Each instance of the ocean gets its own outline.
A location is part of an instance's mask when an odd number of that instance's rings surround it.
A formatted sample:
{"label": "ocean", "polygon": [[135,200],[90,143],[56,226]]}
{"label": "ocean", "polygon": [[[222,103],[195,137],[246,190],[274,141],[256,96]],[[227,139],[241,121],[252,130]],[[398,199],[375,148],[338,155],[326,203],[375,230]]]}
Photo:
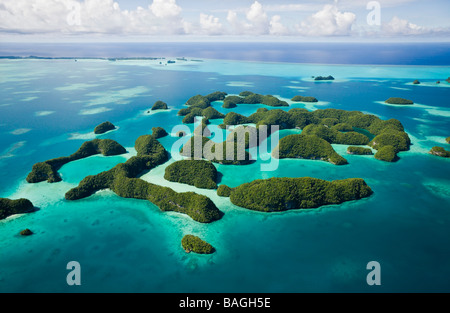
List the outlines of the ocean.
{"label": "ocean", "polygon": [[[12,44],[0,43],[0,56],[40,58],[0,58],[0,197],[30,199],[39,211],[0,221],[0,292],[277,292],[450,292],[450,161],[427,153],[434,146],[449,147],[445,140],[450,134],[450,84],[445,81],[450,75],[450,43],[407,44],[245,43]],[[300,210],[281,213],[261,213],[239,208],[213,191],[166,181],[163,177],[165,169],[173,160],[152,170],[141,178],[150,182],[170,187],[176,191],[193,191],[210,197],[225,216],[212,224],[199,224],[183,214],[163,212],[147,201],[120,198],[106,189],[86,199],[72,202],[64,200],[64,194],[87,176],[110,169],[135,154],[134,142],[141,135],[151,133],[152,127],[162,126],[170,133],[183,120],[176,113],[191,96],[219,91],[234,95],[246,90],[273,95],[287,101],[296,95],[313,96],[320,100],[316,103],[292,103],[286,110],[295,107],[311,110],[330,108],[361,111],[387,119],[395,118],[401,121],[412,141],[411,150],[399,154],[400,160],[394,163],[379,162],[372,156],[346,155],[346,145],[332,145],[350,163],[345,166],[337,166],[321,161],[283,159],[276,171],[259,171],[264,159],[247,166],[215,165],[222,175],[220,183],[233,187],[253,180],[274,177],[312,177],[329,180],[359,177],[364,179],[375,193],[370,198],[309,210]],[[74,153],[83,142],[95,138],[112,138],[128,149],[126,155],[112,157],[94,156],[64,165],[60,171],[63,182],[28,184],[25,180],[34,163]],[[217,250],[211,255],[185,254],[180,239],[186,234],[194,234],[211,243]],[[78,261],[81,267],[81,286],[69,286],[66,281],[69,261]],[[378,261],[381,267],[381,286],[369,286],[366,280],[369,261]],[[118,130],[95,136],[93,128],[104,121],[113,122]],[[394,106],[383,103],[389,96],[415,100],[413,106]],[[247,116],[264,105],[239,105],[233,111]],[[157,100],[167,102],[169,111],[146,113]],[[172,134],[159,140],[169,152],[178,139]],[[311,76],[335,76],[334,82],[315,82]],[[26,227],[35,232],[29,238],[17,234]],[[218,102],[212,106],[225,115],[228,111]],[[283,129],[281,137],[297,132]],[[114,61],[104,58],[128,58]],[[418,78],[420,85],[411,84]]]}

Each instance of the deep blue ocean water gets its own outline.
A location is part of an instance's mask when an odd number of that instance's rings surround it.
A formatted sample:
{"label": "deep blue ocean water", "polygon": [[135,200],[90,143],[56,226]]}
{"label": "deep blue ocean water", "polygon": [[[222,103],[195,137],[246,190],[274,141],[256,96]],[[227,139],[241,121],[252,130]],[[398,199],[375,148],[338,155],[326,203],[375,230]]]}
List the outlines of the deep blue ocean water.
{"label": "deep blue ocean water", "polygon": [[[40,209],[36,212],[0,222],[0,292],[374,292],[450,291],[450,160],[429,155],[428,151],[435,145],[446,147],[445,138],[450,136],[450,84],[444,81],[450,74],[450,44],[373,45],[341,44],[261,44],[250,46],[243,44],[172,44],[33,45],[0,44],[0,56],[96,57],[167,57],[163,60],[127,60],[114,62],[98,59],[0,60],[0,197],[29,198]],[[234,95],[246,90],[290,99],[298,94],[316,96],[321,102],[314,104],[291,104],[310,110],[328,108],[356,110],[378,115],[381,119],[399,118],[412,140],[411,151],[400,153],[400,160],[392,164],[378,161],[371,156],[350,156],[345,153],[347,146],[335,145],[335,149],[350,162],[343,167],[312,160],[281,160],[278,169],[272,172],[260,172],[261,160],[249,166],[216,166],[223,175],[220,182],[233,187],[258,178],[307,176],[330,180],[357,177],[364,178],[375,192],[369,199],[319,209],[272,214],[258,213],[239,208],[212,192],[163,180],[165,164],[144,175],[143,179],[182,191],[194,191],[209,196],[225,214],[221,220],[208,225],[196,223],[185,215],[163,212],[147,201],[123,199],[108,191],[102,191],[89,198],[74,202],[64,201],[64,194],[86,176],[109,169],[133,154],[134,141],[141,135],[151,133],[151,127],[162,126],[169,132],[182,121],[175,114],[192,95],[210,93],[218,90]],[[129,155],[113,157],[95,156],[65,165],[60,171],[64,182],[27,185],[25,178],[34,163],[74,153],[84,141],[94,139],[93,128],[107,119],[120,129],[97,137],[114,139],[127,148]],[[179,243],[187,233],[198,235],[216,247],[217,252],[209,256],[186,254]],[[82,286],[70,287],[66,283],[68,261],[79,261],[82,271]],[[368,286],[366,264],[371,261],[379,261],[382,273],[382,286]],[[382,101],[394,96],[412,99],[417,103],[409,108],[385,105]],[[167,102],[172,110],[149,114],[145,113],[157,99]],[[263,105],[242,105],[232,111],[248,115]],[[314,82],[310,76],[334,75],[334,82]],[[178,138],[170,136],[160,140],[169,152]],[[25,239],[17,234],[24,228],[31,228],[36,234]],[[188,60],[166,65],[167,59],[185,56]],[[214,102],[213,107],[224,113],[230,112]],[[296,131],[280,131],[281,137]],[[422,85],[411,85],[418,78]]]}

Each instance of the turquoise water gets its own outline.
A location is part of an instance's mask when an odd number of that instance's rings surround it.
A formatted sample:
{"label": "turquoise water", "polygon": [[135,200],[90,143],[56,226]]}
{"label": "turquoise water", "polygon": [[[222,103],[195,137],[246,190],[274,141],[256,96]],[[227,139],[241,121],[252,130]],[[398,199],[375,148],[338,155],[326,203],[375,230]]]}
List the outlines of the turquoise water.
{"label": "turquoise water", "polygon": [[[0,197],[29,198],[40,210],[0,222],[0,292],[387,292],[450,291],[450,161],[426,153],[435,145],[445,146],[450,127],[450,85],[444,81],[449,75],[450,67],[412,66],[370,66],[287,64],[235,61],[209,60],[164,66],[152,61],[56,60],[0,60],[0,172]],[[163,212],[147,201],[120,198],[110,191],[101,191],[89,198],[74,202],[64,201],[64,194],[86,176],[106,170],[134,155],[134,141],[141,135],[151,133],[151,127],[162,126],[169,132],[183,120],[175,114],[190,96],[218,91],[237,94],[245,90],[278,96],[287,100],[298,94],[319,98],[320,102],[311,104],[296,103],[290,105],[310,110],[328,108],[358,110],[377,115],[384,119],[395,118],[402,122],[412,140],[411,151],[399,153],[400,160],[392,164],[378,161],[372,156],[345,155],[347,146],[334,145],[335,150],[349,160],[349,166],[335,166],[326,162],[306,160],[281,160],[276,171],[260,172],[261,160],[246,166],[216,166],[222,174],[221,183],[233,187],[259,178],[307,176],[330,180],[363,177],[375,193],[368,199],[312,210],[267,214],[249,211],[232,205],[228,199],[218,197],[214,192],[163,180],[164,170],[173,160],[145,174],[143,179],[181,191],[194,191],[209,196],[224,214],[222,219],[211,224],[200,224],[181,214]],[[127,155],[112,157],[95,156],[67,164],[59,170],[64,182],[27,184],[25,178],[34,163],[73,153],[83,142],[95,138],[111,138],[127,148]],[[195,234],[210,242],[217,250],[214,255],[204,256],[184,253],[180,243],[184,234]],[[81,264],[82,286],[71,287],[66,284],[66,264],[76,260]],[[366,284],[366,264],[376,260],[381,264],[382,286],[371,287]],[[417,104],[410,107],[396,107],[383,104],[384,99],[396,96],[414,100]],[[100,136],[93,135],[94,127],[108,119],[120,128]],[[167,102],[172,110],[147,114],[148,110],[157,99]],[[263,106],[241,105],[233,111],[247,116]],[[311,75],[331,75],[337,79],[333,82],[313,82]],[[159,140],[169,151],[178,138],[170,136]],[[36,234],[22,238],[18,232],[28,227]],[[299,131],[280,131],[280,138]],[[214,107],[224,113],[230,112],[215,102]],[[417,86],[410,84],[416,78],[423,83]]]}

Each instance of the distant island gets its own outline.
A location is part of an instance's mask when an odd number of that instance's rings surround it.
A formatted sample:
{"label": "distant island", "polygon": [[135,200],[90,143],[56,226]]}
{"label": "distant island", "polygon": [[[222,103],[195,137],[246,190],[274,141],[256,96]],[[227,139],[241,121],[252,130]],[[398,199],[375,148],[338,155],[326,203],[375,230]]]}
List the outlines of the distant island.
{"label": "distant island", "polygon": [[94,132],[96,134],[102,134],[112,130],[116,129],[116,126],[110,122],[108,121],[107,121],[95,127]]}
{"label": "distant island", "polygon": [[152,110],[167,110],[168,108],[168,107],[167,103],[166,103],[162,101],[158,100],[159,101],[156,101],[151,109]]}
{"label": "distant island", "polygon": [[336,79],[332,76],[330,75],[325,77],[323,76],[318,76],[313,79],[316,81],[321,81],[334,80]]}
{"label": "distant island", "polygon": [[388,104],[405,105],[412,105],[415,103],[412,101],[407,99],[395,97],[391,97],[384,102]]}
{"label": "distant island", "polygon": [[238,104],[262,104],[267,106],[276,107],[287,107],[290,105],[286,101],[282,101],[275,97],[271,95],[264,95],[258,94],[248,91],[244,91],[239,94],[239,96],[231,95],[226,97],[223,102],[223,108],[231,109],[237,107]]}
{"label": "distant island", "polygon": [[115,141],[108,139],[95,139],[91,141],[84,142],[80,148],[73,154],[67,157],[61,157],[34,164],[32,170],[28,175],[26,179],[28,183],[38,183],[46,180],[50,183],[58,182],[62,180],[57,171],[64,165],[70,162],[74,161],[98,154],[101,154],[105,156],[113,156],[126,153],[126,149]]}
{"label": "distant island", "polygon": [[34,210],[34,206],[30,200],[26,199],[21,199],[13,200],[5,198],[0,198],[0,220],[4,219],[12,215],[32,212]]}
{"label": "distant island", "polygon": [[193,252],[199,254],[211,254],[215,252],[215,248],[211,245],[198,237],[193,235],[185,235],[182,239],[181,244],[186,253],[189,253]]}
{"label": "distant island", "polygon": [[446,140],[446,142],[450,144],[450,137],[447,137]]}
{"label": "distant island", "polygon": [[415,80],[414,79],[413,84],[421,84],[419,80]]}
{"label": "distant island", "polygon": [[243,184],[235,188],[230,188],[230,199],[232,203],[238,206],[252,210],[264,212],[276,212],[299,209],[309,209],[331,204],[339,204],[348,201],[363,199],[370,196],[373,192],[363,179],[357,178],[332,181],[333,182],[307,177],[300,178],[273,178],[262,180],[256,180],[252,182]]}
{"label": "distant island", "polygon": [[448,158],[450,157],[450,151],[445,150],[443,147],[436,146],[432,148],[429,153],[433,155],[441,157]]}
{"label": "distant island", "polygon": [[297,95],[292,98],[291,101],[296,102],[310,102],[314,103],[319,101],[314,97],[308,96],[303,96]]}

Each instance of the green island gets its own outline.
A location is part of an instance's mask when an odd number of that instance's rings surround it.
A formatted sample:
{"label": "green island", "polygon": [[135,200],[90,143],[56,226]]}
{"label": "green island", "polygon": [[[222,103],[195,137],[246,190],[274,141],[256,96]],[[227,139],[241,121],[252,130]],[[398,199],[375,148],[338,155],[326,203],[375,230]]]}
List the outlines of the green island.
{"label": "green island", "polygon": [[160,127],[153,127],[152,130],[152,135],[157,139],[162,138],[168,136],[168,134],[164,128]]}
{"label": "green island", "polygon": [[351,146],[347,148],[347,153],[353,155],[373,155],[373,153],[371,149],[369,148],[359,147]]}
{"label": "green island", "polygon": [[198,188],[209,189],[216,189],[217,187],[216,181],[218,177],[218,173],[215,167],[211,162],[204,160],[182,160],[171,164],[166,168],[164,178],[169,181],[182,183],[194,186]]}
{"label": "green island", "polygon": [[279,143],[272,152],[272,157],[277,157],[281,159],[290,158],[321,160],[326,161],[336,165],[343,165],[348,164],[347,160],[335,152],[335,151],[329,142],[315,135],[306,135],[300,134],[298,135],[290,135],[283,138],[279,141]]}
{"label": "green island", "polygon": [[237,107],[238,104],[261,104],[273,107],[286,107],[290,105],[286,101],[282,101],[275,97],[271,95],[264,95],[258,94],[248,91],[244,91],[239,94],[239,96],[234,95],[230,95],[225,98],[223,102],[223,108],[231,109]]}
{"label": "green island", "polygon": [[21,231],[20,230],[20,235],[23,236],[29,236],[33,234],[33,232],[29,229],[25,229]]}
{"label": "green island", "polygon": [[115,125],[108,121],[107,121],[95,127],[94,132],[96,134],[103,134],[109,131],[116,129]]}
{"label": "green island", "polygon": [[419,80],[415,80],[414,79],[413,84],[421,84]]}
{"label": "green island", "polygon": [[446,142],[450,144],[450,137],[447,137],[446,140]]}
{"label": "green island", "polygon": [[57,158],[38,163],[32,166],[32,170],[28,175],[26,179],[28,183],[38,183],[46,180],[50,183],[58,182],[62,180],[57,171],[64,165],[70,162],[89,157],[97,154],[101,154],[105,156],[113,156],[126,153],[126,149],[115,141],[110,139],[95,139],[91,141],[84,142],[78,150],[70,156]]}
{"label": "green island", "polygon": [[204,241],[198,237],[193,235],[185,235],[182,239],[181,244],[186,253],[190,253],[193,252],[199,254],[211,254],[215,252],[215,248],[210,244]]}
{"label": "green island", "polygon": [[291,101],[296,102],[312,102],[310,103],[318,102],[318,101],[315,97],[307,96],[303,96],[297,95],[292,98]]}
{"label": "green island", "polygon": [[278,212],[290,210],[317,208],[321,206],[333,204],[340,204],[344,202],[362,199],[370,196],[373,192],[363,179],[357,178],[346,179],[342,180],[328,181],[307,177],[300,178],[275,178],[256,180],[252,182],[243,184],[235,188],[230,188],[230,199],[233,204],[247,209],[264,212]]}
{"label": "green island", "polygon": [[390,145],[387,145],[380,148],[375,155],[375,158],[379,160],[389,162],[393,162],[397,161],[398,158],[395,147]]}
{"label": "green island", "polygon": [[151,109],[152,110],[167,110],[168,108],[168,107],[167,103],[164,102],[160,100],[159,100],[155,102]]}
{"label": "green island", "polygon": [[415,103],[411,100],[410,100],[402,98],[395,97],[391,97],[384,102],[388,104],[405,105],[412,105]]}
{"label": "green island", "polygon": [[209,223],[221,218],[221,213],[215,205],[208,197],[191,192],[178,193],[170,188],[157,185],[147,182],[137,177],[161,164],[167,162],[169,157],[168,153],[155,137],[151,135],[143,135],[138,138],[135,143],[135,148],[137,152],[137,156],[130,158],[127,162],[119,164],[110,170],[92,176],[88,176],[82,180],[78,186],[68,191],[65,196],[66,200],[76,200],[88,197],[94,193],[102,189],[109,189],[116,193],[119,197],[147,200],[159,207],[163,211],[173,211],[186,214],[196,221],[203,223]]}
{"label": "green island", "polygon": [[[279,109],[268,110],[264,108],[260,108],[253,114],[247,117],[237,113],[233,112],[228,113],[220,126],[224,128],[227,126],[251,123],[256,124],[257,129],[263,125],[271,126],[276,125],[281,129],[302,129],[302,135],[314,135],[332,144],[361,145],[367,145],[376,150],[380,149],[384,146],[393,146],[396,154],[402,151],[408,151],[411,143],[409,137],[400,121],[395,119],[383,120],[376,116],[371,114],[366,114],[359,111],[348,111],[336,109],[328,109],[316,110],[311,112],[305,109],[298,108],[294,108],[287,111]],[[317,156],[320,159],[324,156]]]}
{"label": "green island", "polygon": [[436,146],[432,148],[429,153],[433,155],[441,157],[448,158],[450,157],[450,151],[445,150],[443,147]]}
{"label": "green island", "polygon": [[34,206],[30,200],[26,199],[21,199],[13,200],[5,198],[0,198],[0,220],[4,219],[12,215],[28,213],[34,211]]}
{"label": "green island", "polygon": [[225,185],[220,185],[217,190],[217,192],[218,196],[223,197],[230,197],[232,190],[231,188]]}
{"label": "green island", "polygon": [[313,79],[316,81],[327,81],[334,80],[336,79],[332,76],[330,75],[325,77],[323,76],[318,76]]}

